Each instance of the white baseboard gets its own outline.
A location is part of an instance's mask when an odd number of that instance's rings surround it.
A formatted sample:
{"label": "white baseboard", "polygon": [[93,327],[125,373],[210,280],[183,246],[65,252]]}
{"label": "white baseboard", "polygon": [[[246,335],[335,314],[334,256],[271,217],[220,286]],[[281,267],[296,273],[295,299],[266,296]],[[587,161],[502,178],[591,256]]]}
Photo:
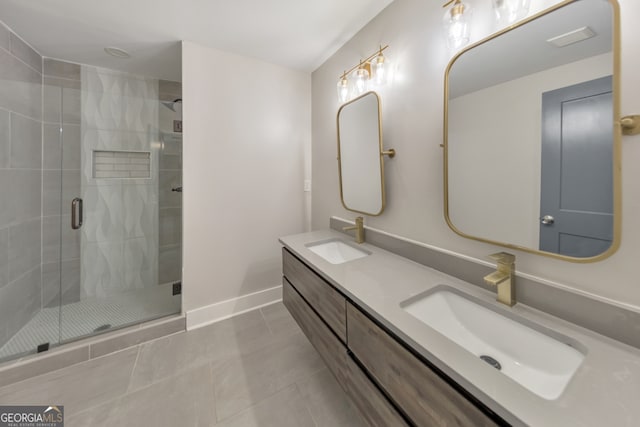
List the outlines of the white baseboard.
{"label": "white baseboard", "polygon": [[186,312],[186,326],[187,330],[191,330],[217,322],[279,301],[282,299],[282,286],[280,285],[275,287],[234,298]]}

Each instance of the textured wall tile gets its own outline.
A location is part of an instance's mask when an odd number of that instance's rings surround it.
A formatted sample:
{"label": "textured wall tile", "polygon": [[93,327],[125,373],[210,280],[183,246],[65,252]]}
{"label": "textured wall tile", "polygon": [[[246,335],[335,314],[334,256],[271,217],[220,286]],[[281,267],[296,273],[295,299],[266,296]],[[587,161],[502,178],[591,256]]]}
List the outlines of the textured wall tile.
{"label": "textured wall tile", "polygon": [[124,273],[125,285],[127,289],[138,289],[157,285],[158,281],[158,247],[156,237],[151,234],[150,238],[141,238],[129,239],[124,241]]}
{"label": "textured wall tile", "polygon": [[103,297],[120,293],[124,288],[124,267],[123,246],[121,241],[116,242],[89,242],[83,243],[83,250],[81,262],[81,271],[82,297]]}
{"label": "textured wall tile", "polygon": [[38,121],[13,113],[11,115],[11,155],[10,168],[40,169],[42,166],[42,123]]}
{"label": "textured wall tile", "polygon": [[153,236],[157,235],[158,229],[158,209],[157,186],[153,185],[123,183],[123,200],[125,208],[123,211],[124,236],[128,238],[138,237]]}
{"label": "textured wall tile", "polygon": [[40,73],[42,73],[42,58],[37,52],[18,37],[13,33],[11,33],[10,38],[11,48],[11,52],[17,57],[29,65]]}
{"label": "textured wall tile", "polygon": [[83,194],[85,218],[85,223],[81,230],[82,234],[83,242],[104,242],[108,241],[115,242],[121,242],[124,237],[124,229],[123,220],[124,212],[122,183],[117,181],[111,181],[112,185],[84,187]]}
{"label": "textured wall tile", "polygon": [[[158,178],[157,135],[151,134],[148,129],[158,129],[158,80],[140,78],[123,73],[94,67],[83,66],[81,99],[82,127],[81,135],[82,191],[85,202],[86,222],[82,234],[82,295],[107,295],[117,293],[123,290],[154,286],[158,283]],[[149,161],[143,162],[124,153],[133,151],[152,153]],[[88,265],[98,265],[97,271],[86,271]],[[108,151],[113,153],[96,153],[96,151]]]}

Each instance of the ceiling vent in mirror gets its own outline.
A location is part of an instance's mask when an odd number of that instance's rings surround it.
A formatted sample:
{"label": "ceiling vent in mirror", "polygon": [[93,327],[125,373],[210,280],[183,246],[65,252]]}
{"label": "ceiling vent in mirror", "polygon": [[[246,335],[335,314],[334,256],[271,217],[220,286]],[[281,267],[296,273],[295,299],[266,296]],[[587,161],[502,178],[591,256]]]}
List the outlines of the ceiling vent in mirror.
{"label": "ceiling vent in mirror", "polygon": [[564,47],[593,37],[597,34],[590,28],[588,27],[584,27],[574,30],[547,40],[547,42],[557,47]]}
{"label": "ceiling vent in mirror", "polygon": [[114,57],[123,59],[127,59],[131,58],[131,55],[126,51],[122,49],[115,47],[105,47],[104,50],[106,53]]}

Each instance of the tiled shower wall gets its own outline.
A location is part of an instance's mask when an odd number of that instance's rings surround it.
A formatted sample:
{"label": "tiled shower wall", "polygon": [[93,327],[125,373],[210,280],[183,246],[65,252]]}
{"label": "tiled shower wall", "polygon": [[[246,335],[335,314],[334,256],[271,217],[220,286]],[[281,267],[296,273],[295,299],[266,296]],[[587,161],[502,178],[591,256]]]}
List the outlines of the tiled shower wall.
{"label": "tiled shower wall", "polygon": [[4,343],[39,311],[42,305],[41,290],[41,237],[42,219],[41,215],[42,177],[42,57],[0,23],[0,245],[0,346]]}
{"label": "tiled shower wall", "polygon": [[80,92],[80,65],[44,57],[43,66],[43,200],[42,258],[43,280],[43,307],[53,307],[79,301],[80,297],[80,231],[71,229],[71,200],[80,195]]}
{"label": "tiled shower wall", "polygon": [[[81,70],[82,89],[81,94],[81,192],[84,202],[85,222],[81,230],[81,298],[112,295],[128,290],[152,286],[158,284],[158,153],[160,145],[158,130],[158,80],[90,66],[82,65]],[[131,152],[150,152],[151,165],[150,178],[93,178],[93,150]],[[127,161],[128,157],[123,155],[122,161]],[[114,164],[114,172],[119,167]]]}
{"label": "tiled shower wall", "polygon": [[[173,124],[174,120],[182,120],[181,106],[172,102],[182,98],[182,85],[178,82],[160,80],[159,84],[161,104],[159,108],[159,122],[161,134],[161,140],[159,180],[160,184],[159,195],[159,284],[173,283],[181,280],[182,272],[182,193],[172,191],[173,188],[182,187],[182,133],[174,131]],[[171,110],[168,105],[173,105],[176,111]]]}

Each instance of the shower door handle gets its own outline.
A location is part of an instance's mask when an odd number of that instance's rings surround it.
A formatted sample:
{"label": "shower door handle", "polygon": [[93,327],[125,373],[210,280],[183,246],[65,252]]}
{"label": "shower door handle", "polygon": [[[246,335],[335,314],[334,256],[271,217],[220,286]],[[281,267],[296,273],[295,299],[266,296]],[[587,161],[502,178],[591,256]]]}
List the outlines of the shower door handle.
{"label": "shower door handle", "polygon": [[72,229],[77,230],[82,226],[83,222],[83,200],[80,198],[73,198],[71,205],[71,225]]}

